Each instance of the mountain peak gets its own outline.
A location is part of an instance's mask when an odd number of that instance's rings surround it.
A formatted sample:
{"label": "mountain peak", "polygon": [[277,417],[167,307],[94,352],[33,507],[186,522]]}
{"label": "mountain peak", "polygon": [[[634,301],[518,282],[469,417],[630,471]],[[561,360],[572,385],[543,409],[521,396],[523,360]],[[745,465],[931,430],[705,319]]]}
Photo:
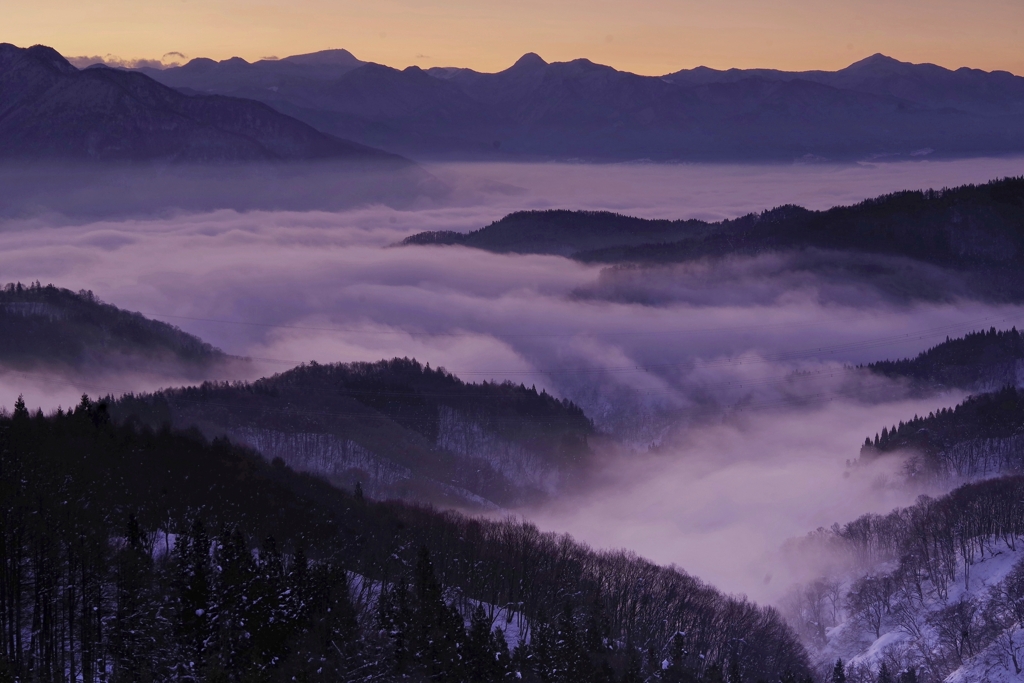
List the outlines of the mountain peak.
{"label": "mountain peak", "polygon": [[50,47],[42,45],[35,45],[25,49],[24,53],[34,59],[51,67],[64,74],[69,74],[79,71],[59,53],[54,49]]}
{"label": "mountain peak", "polygon": [[851,64],[841,71],[870,70],[908,66],[911,65],[880,53],[876,53],[872,55]]}
{"label": "mountain peak", "polygon": [[279,60],[298,64],[322,66],[354,66],[364,63],[346,49],[331,49],[321,51],[290,56]]}
{"label": "mountain peak", "polygon": [[529,52],[520,57],[511,68],[515,69],[530,68],[537,68],[547,66],[547,62],[537,54],[533,52]]}

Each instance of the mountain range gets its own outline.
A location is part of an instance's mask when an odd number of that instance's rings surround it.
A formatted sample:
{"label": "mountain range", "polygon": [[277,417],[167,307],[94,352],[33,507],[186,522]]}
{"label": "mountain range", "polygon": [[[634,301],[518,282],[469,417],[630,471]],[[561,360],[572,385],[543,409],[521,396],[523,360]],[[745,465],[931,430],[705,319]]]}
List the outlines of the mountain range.
{"label": "mountain range", "polygon": [[401,165],[407,163],[396,157],[319,131],[260,102],[219,95],[187,95],[159,83],[143,74],[100,66],[79,70],[51,48],[39,45],[24,49],[5,43],[0,45],[0,159],[49,160],[200,162],[306,161],[313,160],[378,161]]}
{"label": "mountain range", "polygon": [[738,161],[821,160],[999,154],[1024,152],[1024,79],[1009,73],[909,64],[877,54],[838,71],[717,70],[701,67],[656,77],[627,73],[583,59],[551,63],[530,52],[505,71],[486,74],[463,68],[399,69],[360,60],[344,49],[262,61],[195,59],[180,67],[130,70],[95,64],[81,70],[45,45],[23,49],[4,43],[0,47],[0,158],[123,161],[222,162],[340,160],[409,165],[395,153],[418,159]]}
{"label": "mountain range", "polygon": [[499,73],[482,73],[462,68],[399,69],[361,61],[343,49],[251,63],[237,57],[219,62],[202,58],[168,69],[142,68],[143,73],[182,92],[230,95],[258,100],[332,134],[420,159],[748,160],[845,159],[898,155],[902,156],[999,154],[1024,150],[1024,79],[1009,73],[905,63],[877,54],[838,71],[716,70],[703,67],[655,77],[628,73],[584,59],[549,64],[532,52]]}

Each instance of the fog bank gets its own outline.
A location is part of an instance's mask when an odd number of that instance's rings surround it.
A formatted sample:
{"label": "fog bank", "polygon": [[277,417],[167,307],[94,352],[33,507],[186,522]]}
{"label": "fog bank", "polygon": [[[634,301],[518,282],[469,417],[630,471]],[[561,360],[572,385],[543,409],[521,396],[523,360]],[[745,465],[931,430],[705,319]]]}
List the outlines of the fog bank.
{"label": "fog bank", "polygon": [[[1024,324],[1024,308],[975,301],[963,285],[943,271],[878,258],[871,263],[892,270],[891,286],[858,278],[861,262],[770,255],[650,269],[609,269],[551,256],[498,255],[459,247],[387,247],[422,230],[472,230],[515,209],[552,207],[610,209],[650,217],[730,217],[790,202],[820,209],[900,189],[962,184],[1024,171],[1021,160],[995,159],[842,166],[528,165],[465,164],[429,167],[447,193],[403,208],[370,206],[343,211],[207,211],[128,219],[72,220],[43,213],[0,222],[0,281],[36,281],[92,291],[105,301],[176,325],[233,354],[254,358],[250,379],[306,362],[371,361],[402,355],[447,368],[468,381],[509,380],[575,400],[623,447],[610,449],[588,488],[529,515],[548,529],[568,531],[600,547],[627,547],[660,562],[673,562],[727,590],[771,600],[786,587],[765,557],[788,537],[906,502],[908,494],[877,486],[877,471],[842,477],[864,438],[880,428],[958,401],[957,395],[905,401],[900,387],[847,370],[848,365],[912,355],[946,338],[977,329]],[[173,383],[165,377],[87,377],[0,374],[0,404],[10,407],[21,392],[31,407],[67,406],[81,395],[153,389]]]}
{"label": "fog bank", "polygon": [[815,576],[815,558],[806,558],[805,576],[792,574],[792,564],[778,553],[783,541],[838,522],[842,524],[868,512],[882,513],[913,502],[921,491],[896,486],[900,461],[880,461],[869,467],[847,468],[846,459],[856,459],[863,440],[898,416],[912,416],[957,403],[964,396],[954,394],[923,401],[887,402],[875,405],[835,400],[788,410],[776,408],[742,415],[686,431],[658,453],[606,459],[596,486],[582,495],[562,498],[543,508],[524,513],[546,530],[565,531],[600,548],[627,548],[663,564],[675,564],[727,591],[747,594],[755,600],[772,602],[784,596],[795,582]]}
{"label": "fog bank", "polygon": [[449,189],[444,202],[465,206],[490,206],[495,208],[495,218],[513,210],[553,208],[609,210],[647,218],[722,220],[787,204],[822,210],[896,191],[951,187],[1024,174],[1024,156],[950,160],[870,161],[846,164],[821,163],[801,164],[665,164],[640,162],[612,164],[523,163],[519,164],[483,163],[426,164],[424,168]]}
{"label": "fog bank", "polygon": [[[58,227],[26,223],[0,232],[0,279],[51,282],[74,289],[90,289],[106,301],[170,322],[236,355],[254,357],[259,374],[280,371],[305,361],[332,362],[407,356],[447,368],[467,380],[513,380],[577,400],[603,427],[635,443],[656,440],[668,421],[690,412],[745,402],[770,403],[799,394],[847,393],[841,366],[912,354],[948,336],[991,325],[1008,326],[1024,319],[1020,307],[988,304],[952,297],[921,301],[893,300],[861,283],[826,280],[809,271],[796,280],[787,264],[763,268],[763,259],[739,259],[713,271],[662,269],[628,282],[636,300],[602,291],[616,276],[605,269],[551,256],[508,256],[458,248],[383,248],[405,232],[465,220],[456,210],[401,213],[384,208],[339,214],[214,212],[163,219],[92,223]],[[796,369],[806,373],[797,382],[788,376]]]}

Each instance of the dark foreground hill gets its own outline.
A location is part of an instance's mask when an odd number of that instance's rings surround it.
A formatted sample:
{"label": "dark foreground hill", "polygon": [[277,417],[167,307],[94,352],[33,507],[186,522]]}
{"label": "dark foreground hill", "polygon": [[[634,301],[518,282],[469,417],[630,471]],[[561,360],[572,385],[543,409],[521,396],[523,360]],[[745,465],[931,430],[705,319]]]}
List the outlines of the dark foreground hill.
{"label": "dark foreground hill", "polygon": [[242,363],[203,341],[172,326],[102,302],[90,292],[75,292],[50,285],[42,286],[38,282],[26,286],[19,283],[9,283],[0,290],[0,368],[19,370],[53,370],[87,374],[126,372],[201,378],[232,364]]}
{"label": "dark foreground hill", "polygon": [[392,497],[472,507],[508,506],[557,494],[587,462],[591,453],[588,440],[595,433],[591,422],[576,405],[521,385],[492,383],[469,384],[444,371],[405,358],[373,363],[306,365],[253,383],[208,383],[198,387],[167,390],[152,395],[126,396],[112,403],[111,412],[119,420],[134,417],[156,428],[165,423],[180,427],[196,427],[210,438],[225,435],[295,469],[315,473],[350,491],[357,483],[373,498]]}
{"label": "dark foreground hill", "polygon": [[[726,596],[675,568],[661,568],[626,552],[598,553],[564,536],[555,536],[514,520],[492,522],[393,503],[373,503],[221,440],[210,443],[192,435],[111,423],[104,407],[84,400],[73,412],[31,416],[22,404],[0,419],[0,672],[4,680],[98,681],[428,681],[488,683],[511,679],[531,682],[692,681],[754,681],[802,680],[807,671],[806,654],[777,612]],[[505,637],[495,626],[513,635],[513,653]]]}
{"label": "dark foreground hill", "polygon": [[675,160],[708,161],[734,160],[853,159],[891,155],[898,156],[1003,154],[1024,149],[1024,79],[1008,73],[962,69],[952,71],[928,64],[907,64],[877,54],[836,72],[718,71],[704,68],[657,77],[635,75],[583,59],[549,64],[536,54],[526,54],[511,67],[495,74],[459,68],[399,69],[360,61],[347,53],[333,52],[318,60],[315,55],[249,64],[238,58],[218,62],[198,58],[181,67],[144,71],[157,80],[186,92],[219,93],[257,99],[332,134],[418,158],[494,159]]}
{"label": "dark foreground hill", "polygon": [[205,162],[297,161],[322,160],[372,161],[400,165],[407,162],[374,149],[329,135],[256,101],[213,95],[185,95],[142,74],[98,66],[80,71],[52,49],[41,45],[24,49],[0,43],[0,159],[49,160]]}

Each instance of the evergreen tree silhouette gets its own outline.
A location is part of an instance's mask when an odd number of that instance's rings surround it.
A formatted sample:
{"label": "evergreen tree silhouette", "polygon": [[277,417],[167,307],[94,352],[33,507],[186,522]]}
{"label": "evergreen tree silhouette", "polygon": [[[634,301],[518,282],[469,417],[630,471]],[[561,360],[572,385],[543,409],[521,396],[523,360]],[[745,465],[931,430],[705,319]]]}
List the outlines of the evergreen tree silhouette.
{"label": "evergreen tree silhouette", "polygon": [[844,664],[841,659],[837,659],[833,668],[831,676],[831,683],[846,683],[846,677]]}

